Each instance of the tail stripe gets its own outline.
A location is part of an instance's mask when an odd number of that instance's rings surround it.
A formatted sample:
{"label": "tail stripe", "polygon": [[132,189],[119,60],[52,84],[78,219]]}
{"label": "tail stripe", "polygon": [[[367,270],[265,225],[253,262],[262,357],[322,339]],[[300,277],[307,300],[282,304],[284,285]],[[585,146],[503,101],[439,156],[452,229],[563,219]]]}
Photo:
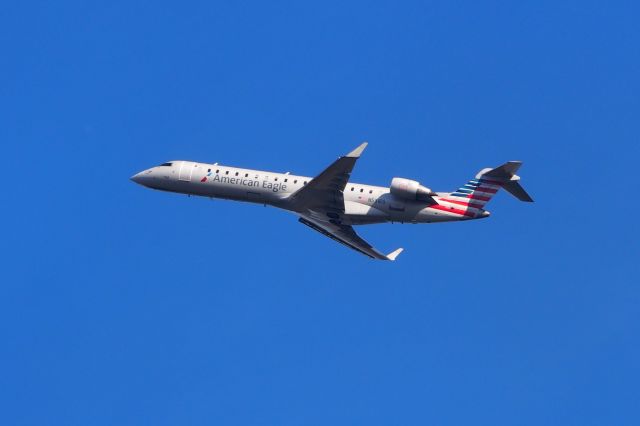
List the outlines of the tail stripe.
{"label": "tail stripe", "polygon": [[488,201],[492,198],[491,197],[481,196],[482,195],[468,194],[462,194],[452,193],[451,196],[459,197],[461,198],[465,198],[483,201]]}
{"label": "tail stripe", "polygon": [[449,203],[465,206],[467,206],[473,208],[482,208],[482,205],[477,203],[461,201],[459,200],[454,200],[446,198],[442,198],[438,201],[443,201]]}
{"label": "tail stripe", "polygon": [[471,212],[467,210],[463,210],[445,206],[439,205],[435,204],[437,205],[432,205],[427,208],[429,208],[459,215],[469,217],[474,217],[476,216],[476,212]]}
{"label": "tail stripe", "polygon": [[503,182],[491,181],[483,180],[479,180],[475,182],[474,181],[470,181],[465,185],[472,185],[476,186],[485,185],[496,186],[501,187],[503,184]]}
{"label": "tail stripe", "polygon": [[502,187],[502,185],[492,184],[491,184],[484,182],[480,182],[482,183],[478,184],[478,187],[486,187],[493,188],[497,189]]}
{"label": "tail stripe", "polygon": [[476,189],[476,191],[481,192],[493,194],[497,193],[498,189],[488,188],[484,187],[480,187]]}
{"label": "tail stripe", "polygon": [[490,200],[491,198],[492,197],[488,197],[477,195],[470,195],[468,198],[486,202]]}

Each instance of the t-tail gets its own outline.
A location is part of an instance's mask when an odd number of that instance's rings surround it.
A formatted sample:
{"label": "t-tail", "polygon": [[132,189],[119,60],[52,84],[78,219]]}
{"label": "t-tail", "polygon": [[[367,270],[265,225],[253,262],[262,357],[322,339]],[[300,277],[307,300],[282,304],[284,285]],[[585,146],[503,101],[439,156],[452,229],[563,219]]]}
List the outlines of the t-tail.
{"label": "t-tail", "polygon": [[446,201],[452,203],[464,206],[468,217],[484,217],[489,214],[482,209],[501,188],[502,188],[520,200],[527,202],[533,202],[532,198],[519,183],[520,177],[515,174],[522,164],[520,161],[509,161],[496,168],[485,168],[478,173],[475,178],[469,181],[450,195]]}

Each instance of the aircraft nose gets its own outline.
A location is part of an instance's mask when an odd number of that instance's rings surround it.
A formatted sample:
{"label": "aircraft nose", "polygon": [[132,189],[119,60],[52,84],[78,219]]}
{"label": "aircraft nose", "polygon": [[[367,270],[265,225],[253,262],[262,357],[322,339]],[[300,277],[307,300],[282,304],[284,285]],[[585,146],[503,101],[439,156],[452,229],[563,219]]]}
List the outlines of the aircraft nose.
{"label": "aircraft nose", "polygon": [[129,178],[131,179],[130,180],[138,184],[145,186],[150,182],[152,170],[150,168],[149,170],[145,170],[138,173]]}
{"label": "aircraft nose", "polygon": [[142,173],[144,172],[140,172],[130,177],[130,180],[136,183],[141,184],[142,180]]}

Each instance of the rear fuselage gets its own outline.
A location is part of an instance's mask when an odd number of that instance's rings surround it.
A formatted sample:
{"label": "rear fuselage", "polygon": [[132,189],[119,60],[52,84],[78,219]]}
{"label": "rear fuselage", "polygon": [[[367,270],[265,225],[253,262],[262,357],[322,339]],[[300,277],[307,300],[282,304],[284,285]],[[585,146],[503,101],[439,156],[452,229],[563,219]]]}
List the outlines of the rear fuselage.
{"label": "rear fuselage", "polygon": [[[190,195],[234,200],[274,206],[286,210],[292,210],[287,198],[311,181],[311,177],[281,173],[277,173],[212,164],[184,161],[171,161],[162,165],[145,170],[132,177],[133,181],[150,188]],[[368,224],[389,222],[412,223],[423,223],[468,220],[487,217],[489,213],[481,209],[470,209],[451,199],[450,193],[437,192],[433,198],[438,204],[429,204],[425,202],[403,199],[392,194],[389,188],[385,187],[348,182],[343,192],[345,208],[343,223],[350,225]]]}

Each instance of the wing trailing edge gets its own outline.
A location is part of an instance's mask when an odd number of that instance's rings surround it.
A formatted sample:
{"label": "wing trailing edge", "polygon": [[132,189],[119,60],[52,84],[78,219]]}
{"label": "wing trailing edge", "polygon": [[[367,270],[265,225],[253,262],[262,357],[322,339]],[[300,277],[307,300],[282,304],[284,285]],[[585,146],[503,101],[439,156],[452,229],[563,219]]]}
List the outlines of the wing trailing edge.
{"label": "wing trailing edge", "polygon": [[404,248],[400,248],[386,255],[378,251],[358,235],[351,226],[338,224],[314,219],[306,215],[300,215],[299,222],[324,235],[364,255],[374,259],[387,260],[394,261]]}

